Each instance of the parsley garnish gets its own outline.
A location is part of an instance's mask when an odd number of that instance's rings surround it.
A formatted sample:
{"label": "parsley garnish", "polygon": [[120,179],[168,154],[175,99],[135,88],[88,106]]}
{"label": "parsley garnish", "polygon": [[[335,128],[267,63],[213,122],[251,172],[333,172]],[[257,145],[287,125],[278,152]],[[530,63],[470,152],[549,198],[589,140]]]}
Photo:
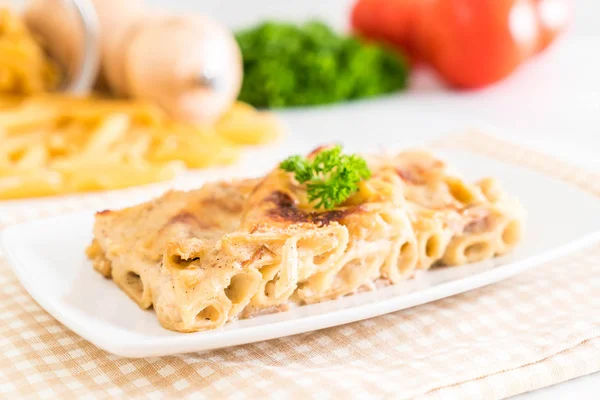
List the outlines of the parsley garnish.
{"label": "parsley garnish", "polygon": [[269,21],[249,29],[237,32],[236,37],[243,57],[244,77],[239,99],[260,108],[271,108],[315,105],[339,102],[352,99],[366,98],[397,91],[406,87],[409,69],[409,65],[402,55],[386,46],[365,41],[355,37],[337,34],[333,29],[321,22],[313,21],[299,25],[283,22]]}
{"label": "parsley garnish", "polygon": [[370,178],[371,173],[366,162],[362,157],[354,154],[348,155],[342,154],[342,147],[338,145],[320,152],[312,160],[296,155],[289,157],[280,164],[281,169],[295,174],[295,179],[301,184],[306,183],[308,198],[310,202],[316,201],[315,208],[331,209],[345,201],[358,189],[358,184],[361,180]]}

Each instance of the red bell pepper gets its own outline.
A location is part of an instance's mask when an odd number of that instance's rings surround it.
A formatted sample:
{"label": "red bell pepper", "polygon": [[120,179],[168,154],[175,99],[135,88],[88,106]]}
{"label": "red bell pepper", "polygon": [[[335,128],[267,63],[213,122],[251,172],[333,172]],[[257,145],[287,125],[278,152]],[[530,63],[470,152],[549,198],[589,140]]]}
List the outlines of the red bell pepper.
{"label": "red bell pepper", "polygon": [[356,33],[368,39],[386,42],[409,54],[412,59],[420,59],[431,64],[450,85],[461,88],[479,88],[501,80],[514,71],[526,58],[546,48],[567,25],[570,7],[568,0],[359,0],[352,10],[351,25]]}

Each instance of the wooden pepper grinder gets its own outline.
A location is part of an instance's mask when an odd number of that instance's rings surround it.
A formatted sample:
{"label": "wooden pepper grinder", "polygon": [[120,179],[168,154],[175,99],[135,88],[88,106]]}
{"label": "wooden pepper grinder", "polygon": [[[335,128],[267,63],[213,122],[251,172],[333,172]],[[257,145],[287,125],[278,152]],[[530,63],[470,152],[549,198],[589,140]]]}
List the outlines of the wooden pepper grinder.
{"label": "wooden pepper grinder", "polygon": [[[242,80],[242,64],[240,50],[231,32],[218,23],[200,15],[171,15],[147,8],[143,0],[87,0],[93,3],[99,24],[101,65],[98,81],[104,81],[115,94],[151,101],[159,105],[176,119],[195,122],[210,122],[229,108],[239,93]],[[34,0],[23,15],[30,29],[44,37],[51,53],[64,65],[73,65],[72,57],[82,57],[81,26],[65,8],[63,0]]]}

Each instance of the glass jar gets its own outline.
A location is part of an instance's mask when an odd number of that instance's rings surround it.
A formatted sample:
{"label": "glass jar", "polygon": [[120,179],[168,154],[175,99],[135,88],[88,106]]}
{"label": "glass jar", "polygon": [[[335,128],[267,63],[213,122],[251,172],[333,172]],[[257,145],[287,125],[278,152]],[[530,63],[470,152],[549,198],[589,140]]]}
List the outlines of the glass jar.
{"label": "glass jar", "polygon": [[33,0],[24,3],[23,17],[29,29],[42,39],[50,56],[60,64],[65,73],[60,90],[71,94],[80,95],[88,93],[96,83],[100,61],[100,37],[98,17],[92,2],[88,0]]}

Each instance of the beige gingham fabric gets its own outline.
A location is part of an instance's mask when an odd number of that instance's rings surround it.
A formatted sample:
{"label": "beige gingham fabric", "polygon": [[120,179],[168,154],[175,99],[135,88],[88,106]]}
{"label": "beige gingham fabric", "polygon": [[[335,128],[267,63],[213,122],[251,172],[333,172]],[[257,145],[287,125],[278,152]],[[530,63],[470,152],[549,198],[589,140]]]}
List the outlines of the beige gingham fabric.
{"label": "beige gingham fabric", "polygon": [[[52,318],[29,297],[0,255],[0,397],[79,398],[137,397],[151,399],[189,397],[202,399],[309,398],[324,399],[345,398],[398,398],[459,399],[502,398],[600,370],[600,246],[595,246],[496,284],[453,297],[372,319],[311,333],[205,353],[142,359],[126,359],[106,353],[80,338]],[[480,134],[469,134],[437,142],[438,146],[456,146],[534,168],[575,183],[600,196],[599,177],[562,164],[552,159]],[[0,220],[0,225],[72,208],[95,206],[108,200],[99,195],[61,205],[42,201],[20,209],[16,206]],[[149,195],[141,191],[130,196],[142,198]]]}

